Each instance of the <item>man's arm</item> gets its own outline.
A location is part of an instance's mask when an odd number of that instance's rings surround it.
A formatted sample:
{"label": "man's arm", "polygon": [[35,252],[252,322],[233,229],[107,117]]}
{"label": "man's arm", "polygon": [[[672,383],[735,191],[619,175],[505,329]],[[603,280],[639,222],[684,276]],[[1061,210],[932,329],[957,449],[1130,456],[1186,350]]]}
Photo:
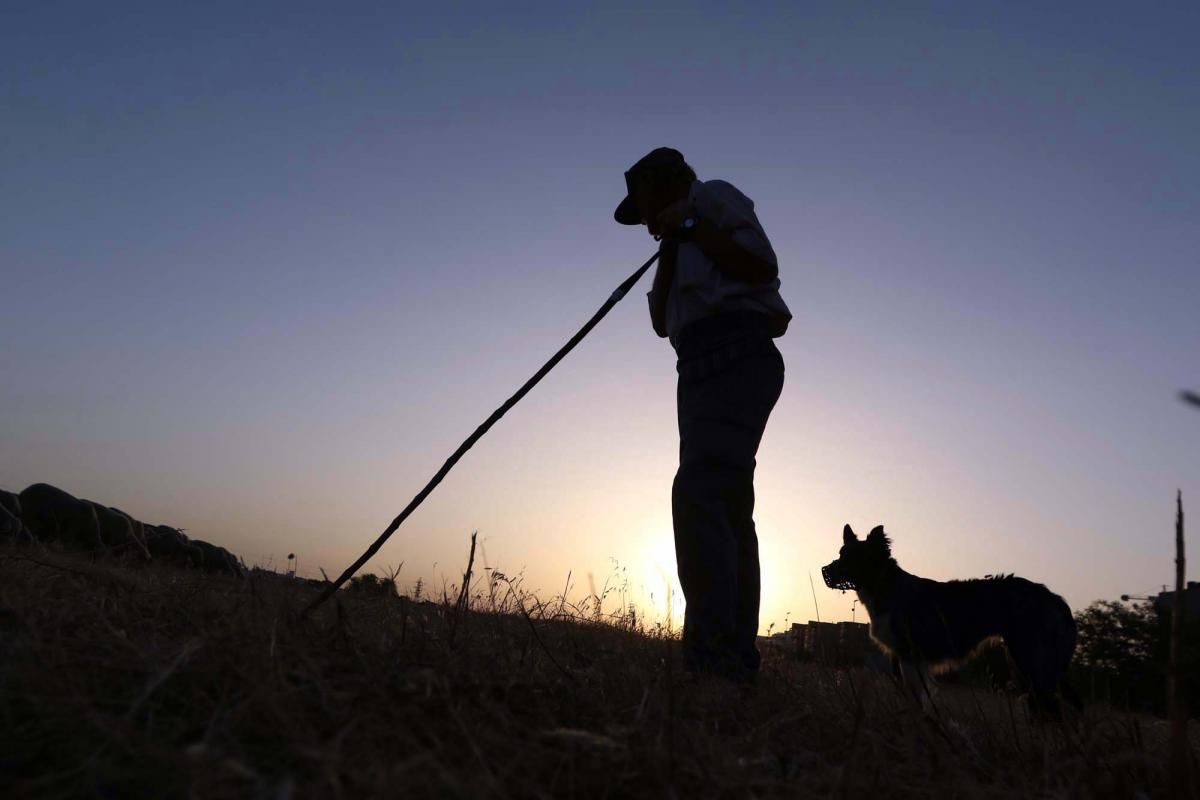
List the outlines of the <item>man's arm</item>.
{"label": "man's arm", "polygon": [[688,238],[699,246],[719,271],[728,276],[745,283],[756,284],[770,282],[778,277],[777,265],[754,254],[742,247],[733,237],[733,232],[720,229],[715,224],[701,216],[694,216],[695,224],[691,229]]}
{"label": "man's arm", "polygon": [[654,277],[652,288],[648,294],[648,298],[651,320],[653,329],[660,338],[668,337],[666,326],[666,307],[671,286],[674,276],[677,258],[677,243],[670,240],[664,239],[660,246],[660,256]]}
{"label": "man's arm", "polygon": [[[685,199],[667,207],[660,213],[657,222],[664,235],[683,241],[691,241],[698,245],[719,271],[732,278],[746,283],[755,284],[770,282],[778,278],[778,269],[776,264],[748,250],[739,244],[734,237],[735,230],[725,230],[704,216],[695,213]],[[689,229],[683,229],[683,221],[688,218],[695,219],[695,225]]]}

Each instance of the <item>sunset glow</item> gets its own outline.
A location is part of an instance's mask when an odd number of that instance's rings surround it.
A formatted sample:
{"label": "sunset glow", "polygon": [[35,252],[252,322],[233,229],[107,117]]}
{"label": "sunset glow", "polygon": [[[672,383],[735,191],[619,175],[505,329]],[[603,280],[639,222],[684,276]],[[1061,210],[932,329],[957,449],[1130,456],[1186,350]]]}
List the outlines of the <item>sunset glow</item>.
{"label": "sunset glow", "polygon": [[[304,576],[336,575],[376,537],[470,432],[550,356],[657,245],[644,232],[613,224],[624,169],[651,146],[679,147],[703,178],[729,178],[750,195],[779,256],[782,291],[796,318],[780,345],[788,376],[758,457],[756,512],[763,566],[762,624],[850,618],[852,597],[822,587],[818,570],[836,555],[842,525],[887,527],[902,567],[938,579],[1014,571],[1051,586],[1073,605],[1154,591],[1170,579],[1174,492],[1200,502],[1200,413],[1176,400],[1180,388],[1200,386],[1199,180],[1195,23],[1158,18],[1131,32],[1126,16],[1010,8],[984,26],[974,5],[952,5],[937,26],[915,23],[902,9],[788,3],[757,14],[713,6],[682,34],[677,12],[555,6],[551,14],[502,6],[379,8],[371,15],[281,6],[236,38],[199,6],[134,12],[136,26],[97,5],[65,17],[30,3],[0,37],[11,80],[0,150],[0,260],[6,301],[0,319],[0,489],[44,481],[224,545],[250,563],[282,568],[294,552]],[[478,530],[490,563],[546,596],[627,577],[631,601],[664,623],[675,580],[669,493],[678,458],[673,351],[649,329],[644,280],[580,346],[478,444],[367,567],[401,564],[401,588],[460,580],[471,532]],[[673,594],[672,626],[682,621],[682,597]]]}

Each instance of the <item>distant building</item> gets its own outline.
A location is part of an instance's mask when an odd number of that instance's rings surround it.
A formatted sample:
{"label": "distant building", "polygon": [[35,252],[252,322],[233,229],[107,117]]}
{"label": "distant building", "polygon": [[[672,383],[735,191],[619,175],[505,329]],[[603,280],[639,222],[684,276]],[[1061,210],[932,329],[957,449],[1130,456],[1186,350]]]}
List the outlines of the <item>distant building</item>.
{"label": "distant building", "polygon": [[793,623],[789,630],[774,634],[768,637],[757,637],[761,646],[777,649],[799,658],[832,666],[861,666],[875,650],[869,640],[869,628],[867,624],[851,622],[828,623],[811,621],[807,623]]}
{"label": "distant building", "polygon": [[775,633],[768,636],[757,636],[757,643],[759,647],[763,647],[785,651],[793,654],[796,647],[795,639],[789,630]]}
{"label": "distant building", "polygon": [[[1183,595],[1184,618],[1200,619],[1200,582],[1188,581],[1184,590]],[[1153,597],[1152,602],[1158,612],[1163,614],[1170,615],[1174,607],[1175,591],[1164,591]]]}

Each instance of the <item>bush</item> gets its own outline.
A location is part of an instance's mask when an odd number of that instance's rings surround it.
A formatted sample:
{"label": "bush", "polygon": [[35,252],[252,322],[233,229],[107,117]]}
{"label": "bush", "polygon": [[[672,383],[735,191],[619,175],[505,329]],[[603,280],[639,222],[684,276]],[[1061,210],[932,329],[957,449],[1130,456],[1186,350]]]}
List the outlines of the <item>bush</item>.
{"label": "bush", "polygon": [[[1087,698],[1111,703],[1123,708],[1160,714],[1165,712],[1166,672],[1170,630],[1170,610],[1151,603],[1127,604],[1110,601],[1097,601],[1075,615],[1078,637],[1073,673],[1076,686]],[[1185,697],[1200,698],[1200,623],[1193,619],[1185,619],[1181,672]],[[1191,704],[1193,716],[1200,710],[1200,702]]]}

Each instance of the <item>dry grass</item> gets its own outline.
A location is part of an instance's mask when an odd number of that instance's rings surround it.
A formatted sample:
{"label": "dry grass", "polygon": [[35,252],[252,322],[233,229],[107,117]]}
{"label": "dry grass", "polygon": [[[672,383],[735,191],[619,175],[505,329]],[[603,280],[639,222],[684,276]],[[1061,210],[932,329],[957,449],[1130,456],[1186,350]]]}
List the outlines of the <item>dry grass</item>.
{"label": "dry grass", "polygon": [[661,630],[647,631],[628,617],[609,618],[561,600],[541,604],[495,573],[473,586],[472,611],[455,611],[455,603],[420,603],[345,591],[307,620],[298,613],[317,590],[264,576],[242,581],[156,568],[138,570],[55,554],[0,550],[0,795],[42,797],[776,797],[1153,797],[1165,790],[1165,724],[1097,710],[1062,727],[1031,727],[1019,705],[1000,695],[946,690],[934,720],[908,710],[886,678],[860,671],[835,671],[769,656],[759,685],[747,691],[713,682],[687,683],[679,674],[675,641]]}

